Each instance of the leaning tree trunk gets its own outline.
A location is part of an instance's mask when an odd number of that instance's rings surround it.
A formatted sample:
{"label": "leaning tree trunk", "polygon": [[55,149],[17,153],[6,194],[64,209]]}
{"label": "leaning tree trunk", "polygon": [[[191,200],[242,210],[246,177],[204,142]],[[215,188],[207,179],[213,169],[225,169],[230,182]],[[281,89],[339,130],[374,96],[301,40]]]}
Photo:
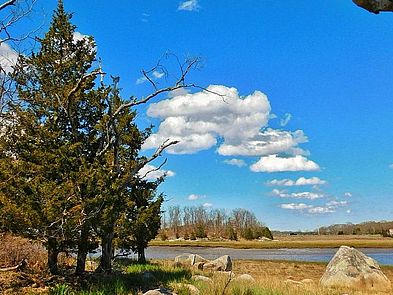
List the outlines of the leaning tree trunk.
{"label": "leaning tree trunk", "polygon": [[48,252],[48,256],[47,265],[49,270],[51,274],[58,274],[58,258],[59,250],[57,240],[54,238],[49,238],[48,241],[47,248]]}
{"label": "leaning tree trunk", "polygon": [[86,226],[83,226],[81,230],[80,238],[79,239],[78,244],[77,263],[75,273],[79,275],[84,273],[85,271],[86,259],[88,251],[88,230]]}
{"label": "leaning tree trunk", "polygon": [[103,236],[101,238],[101,245],[102,251],[100,260],[100,264],[96,270],[96,272],[100,272],[109,273],[112,271],[112,260],[114,252],[113,247],[114,231],[112,227],[109,231],[105,232]]}

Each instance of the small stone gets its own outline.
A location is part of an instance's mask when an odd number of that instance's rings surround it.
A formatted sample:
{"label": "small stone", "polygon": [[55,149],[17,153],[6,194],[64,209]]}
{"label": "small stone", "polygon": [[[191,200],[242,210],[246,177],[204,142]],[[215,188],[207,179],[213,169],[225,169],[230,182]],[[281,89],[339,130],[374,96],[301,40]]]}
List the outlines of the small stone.
{"label": "small stone", "polygon": [[298,285],[303,285],[303,284],[302,282],[290,279],[288,279],[283,282],[287,284]]}
{"label": "small stone", "polygon": [[314,284],[315,282],[311,279],[304,279],[300,281],[304,284]]}
{"label": "small stone", "polygon": [[197,281],[201,281],[210,283],[214,281],[210,278],[205,276],[198,275],[194,275],[193,277],[192,275],[192,280]]}

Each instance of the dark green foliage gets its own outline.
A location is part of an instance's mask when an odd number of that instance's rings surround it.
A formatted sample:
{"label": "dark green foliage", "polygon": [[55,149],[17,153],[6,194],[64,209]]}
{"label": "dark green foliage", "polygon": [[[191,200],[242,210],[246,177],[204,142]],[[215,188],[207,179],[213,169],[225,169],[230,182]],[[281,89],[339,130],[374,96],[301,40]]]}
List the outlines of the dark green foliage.
{"label": "dark green foliage", "polygon": [[[9,123],[3,132],[0,148],[0,195],[1,219],[4,227],[27,237],[44,241],[50,253],[49,260],[56,264],[57,253],[75,248],[77,241],[77,234],[84,222],[89,209],[84,207],[84,197],[90,194],[95,194],[96,186],[92,186],[95,175],[94,168],[100,165],[95,158],[97,147],[97,139],[100,131],[97,127],[107,106],[105,102],[106,90],[102,87],[94,90],[94,81],[97,75],[98,70],[91,70],[95,56],[95,43],[91,37],[75,42],[73,36],[75,27],[69,23],[71,15],[65,12],[60,1],[59,6],[53,17],[50,29],[40,41],[40,50],[29,57],[20,56],[15,77],[19,103],[11,105],[6,119]],[[57,269],[53,264],[51,269],[54,273]]]}
{"label": "dark green foliage", "polygon": [[128,247],[144,257],[144,249],[149,241],[156,236],[160,223],[162,196],[156,196],[156,188],[163,181],[149,182],[140,179],[137,172],[150,160],[139,156],[140,149],[150,130],[139,131],[134,121],[136,114],[131,108],[123,106],[129,102],[121,98],[117,80],[110,86],[94,84],[101,70],[94,68],[96,55],[94,40],[90,37],[74,41],[75,26],[70,23],[71,14],[65,12],[60,0],[49,29],[44,38],[39,40],[40,46],[38,52],[20,58],[14,78],[17,86],[19,102],[12,105],[4,118],[7,123],[0,131],[0,227],[33,239],[44,241],[48,251],[48,262],[51,272],[57,272],[57,254],[63,251],[77,251],[77,272],[84,272],[86,254],[97,247],[100,240],[102,248],[100,270],[110,271],[113,254],[113,241],[117,237],[118,245]]}
{"label": "dark green foliage", "polygon": [[250,228],[245,228],[242,233],[242,237],[247,240],[250,240],[254,239],[254,234],[252,229]]}
{"label": "dark green foliage", "polygon": [[205,231],[205,226],[202,224],[198,224],[195,229],[195,234],[196,238],[206,238],[207,236],[206,229]]}
{"label": "dark green foliage", "polygon": [[196,235],[194,231],[192,231],[190,235],[190,240],[196,240]]}
{"label": "dark green foliage", "polygon": [[233,227],[234,226],[228,225],[226,233],[229,240],[237,241],[238,239],[237,234]]}

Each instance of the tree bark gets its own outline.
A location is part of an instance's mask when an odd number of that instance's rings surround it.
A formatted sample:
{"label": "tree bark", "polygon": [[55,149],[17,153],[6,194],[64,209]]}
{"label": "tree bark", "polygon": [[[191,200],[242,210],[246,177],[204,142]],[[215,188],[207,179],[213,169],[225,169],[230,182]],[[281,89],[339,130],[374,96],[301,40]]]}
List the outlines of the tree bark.
{"label": "tree bark", "polygon": [[58,256],[59,252],[57,240],[53,238],[49,238],[48,241],[47,249],[48,251],[48,256],[47,265],[49,270],[51,274],[58,274]]}
{"label": "tree bark", "polygon": [[113,228],[112,228],[106,232],[105,233],[101,238],[101,245],[102,251],[100,260],[100,264],[96,270],[96,272],[110,273],[112,270],[112,260],[114,252],[113,250],[113,246],[114,232]]}
{"label": "tree bark", "polygon": [[145,249],[142,245],[140,248],[139,246],[137,250],[138,256],[138,263],[144,264],[146,263],[145,250]]}
{"label": "tree bark", "polygon": [[77,264],[76,266],[75,273],[79,275],[84,273],[85,271],[86,259],[88,251],[88,231],[86,227],[87,226],[83,226],[81,232],[80,237],[78,243]]}

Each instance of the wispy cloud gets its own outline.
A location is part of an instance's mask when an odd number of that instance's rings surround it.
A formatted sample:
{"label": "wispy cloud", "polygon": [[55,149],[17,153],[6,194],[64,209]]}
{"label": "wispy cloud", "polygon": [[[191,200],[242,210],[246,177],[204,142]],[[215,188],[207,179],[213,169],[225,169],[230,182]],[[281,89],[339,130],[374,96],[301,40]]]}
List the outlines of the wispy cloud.
{"label": "wispy cloud", "polygon": [[245,166],[247,165],[244,160],[238,159],[237,159],[233,158],[235,159],[225,160],[223,162],[229,165],[236,166],[240,168]]}
{"label": "wispy cloud", "polygon": [[213,206],[213,204],[211,203],[205,203],[204,202],[203,207],[208,208],[214,207]]}
{"label": "wispy cloud", "polygon": [[280,124],[282,127],[286,126],[289,122],[291,120],[292,116],[290,113],[287,113],[283,116],[285,117],[280,120]]}
{"label": "wispy cloud", "polygon": [[[343,207],[348,206],[349,203],[346,201],[331,201],[324,204],[326,205],[321,206],[317,206],[301,203],[294,203],[282,204],[281,203],[280,208],[288,210],[297,211],[302,213],[313,214],[311,215],[321,214],[325,214],[332,213],[336,212],[339,207]],[[346,212],[349,213],[351,212],[351,209],[347,209]]]}
{"label": "wispy cloud", "polygon": [[188,196],[187,199],[191,201],[195,201],[206,197],[202,195],[200,195],[192,194]]}
{"label": "wispy cloud", "polygon": [[268,181],[266,184],[270,186],[297,186],[316,185],[323,185],[327,183],[325,180],[321,180],[320,178],[316,177],[307,178],[303,177],[301,177],[296,180],[295,181],[290,179],[279,179],[281,180],[275,179]]}
{"label": "wispy cloud", "polygon": [[272,195],[275,196],[282,198],[286,198],[303,199],[313,200],[318,199],[324,198],[325,196],[324,194],[311,192],[305,192],[289,193],[285,192],[287,191],[283,191],[276,189],[275,188],[272,192]]}
{"label": "wispy cloud", "polygon": [[344,195],[346,197],[352,197],[353,196],[352,193],[348,192],[345,192]]}
{"label": "wispy cloud", "polygon": [[188,0],[190,1],[185,1],[180,3],[178,7],[178,10],[189,11],[198,11],[200,7],[198,1],[199,0]]}
{"label": "wispy cloud", "polygon": [[[157,80],[162,78],[166,75],[165,74],[164,72],[156,71],[156,70],[151,73],[151,79],[153,80]],[[148,81],[148,80],[144,75],[136,80],[136,84],[139,85],[144,83]]]}

